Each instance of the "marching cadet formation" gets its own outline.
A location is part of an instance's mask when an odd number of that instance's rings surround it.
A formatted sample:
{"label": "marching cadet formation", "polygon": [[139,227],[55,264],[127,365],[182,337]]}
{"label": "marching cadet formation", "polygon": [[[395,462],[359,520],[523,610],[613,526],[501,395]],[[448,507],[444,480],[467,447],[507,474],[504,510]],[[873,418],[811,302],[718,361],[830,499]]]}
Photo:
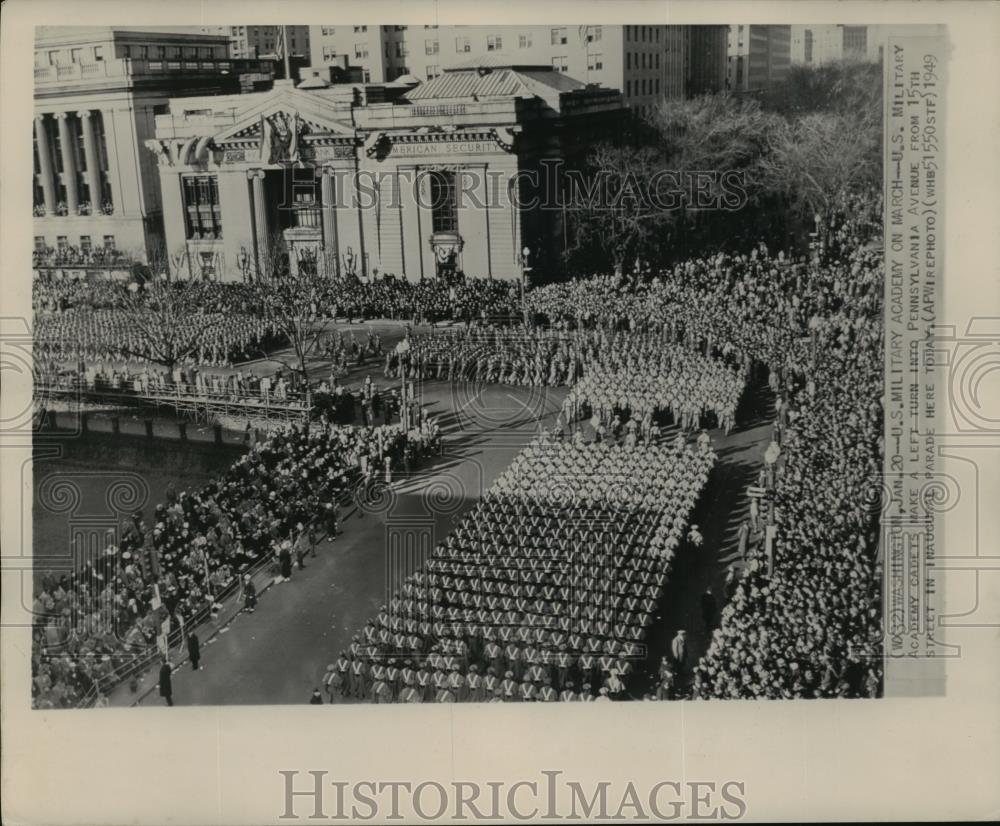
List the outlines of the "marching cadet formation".
{"label": "marching cadet formation", "polygon": [[695,430],[707,415],[713,416],[717,424],[728,434],[735,424],[736,410],[747,381],[747,372],[663,340],[663,335],[647,334],[617,334],[612,338],[613,347],[599,350],[594,361],[588,362],[585,374],[572,388],[562,406],[565,414],[585,406],[597,413],[602,424],[610,423],[619,411],[628,410],[634,420],[649,427],[654,416],[665,411],[685,430]]}
{"label": "marching cadet formation", "polygon": [[[428,379],[533,386],[559,386],[571,384],[582,375],[590,333],[573,334],[540,328],[530,329],[519,327],[471,327],[466,329],[437,331],[414,337],[410,352],[403,357],[408,374]],[[401,368],[398,357],[392,355],[387,361],[385,374],[398,376]]]}
{"label": "marching cadet formation", "polygon": [[581,445],[562,441],[558,433],[545,433],[524,450],[456,529],[435,550],[423,569],[413,574],[327,670],[326,687],[331,700],[347,698],[376,702],[525,702],[588,701],[624,695],[636,659],[644,655],[646,632],[654,619],[675,551],[684,539],[687,522],[716,458],[708,445],[687,445],[682,435],[672,444],[656,444],[637,449],[601,442]]}

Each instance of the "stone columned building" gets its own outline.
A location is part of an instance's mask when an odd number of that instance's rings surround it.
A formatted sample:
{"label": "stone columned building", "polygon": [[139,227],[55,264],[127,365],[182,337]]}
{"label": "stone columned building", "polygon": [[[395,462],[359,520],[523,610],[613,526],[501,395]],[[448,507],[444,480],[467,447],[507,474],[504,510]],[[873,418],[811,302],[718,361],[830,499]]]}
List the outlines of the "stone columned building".
{"label": "stone columned building", "polygon": [[620,92],[578,81],[547,66],[521,66],[480,60],[448,70],[425,84],[406,76],[388,84],[330,83],[328,68],[315,68],[296,86],[280,81],[267,93],[176,99],[156,121],[155,136],[144,143],[158,161],[167,248],[176,276],[247,280],[306,269],[328,276],[392,274],[415,281],[459,270],[469,277],[512,279],[521,277],[522,251],[526,246],[536,261],[558,261],[563,214],[556,204],[538,208],[554,168],[578,163],[596,140],[612,137],[624,110]]}

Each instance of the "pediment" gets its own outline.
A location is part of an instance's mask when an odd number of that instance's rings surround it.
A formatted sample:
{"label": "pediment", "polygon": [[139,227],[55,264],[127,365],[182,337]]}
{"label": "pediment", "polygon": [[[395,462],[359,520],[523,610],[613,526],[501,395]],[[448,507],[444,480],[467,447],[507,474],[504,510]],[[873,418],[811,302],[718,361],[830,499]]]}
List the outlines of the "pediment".
{"label": "pediment", "polygon": [[315,94],[290,90],[282,90],[281,94],[264,95],[264,100],[251,103],[244,111],[237,113],[235,123],[213,136],[213,143],[217,146],[251,140],[260,140],[264,121],[279,129],[298,129],[300,136],[307,139],[311,136],[340,137],[352,137],[356,134],[354,128],[341,119],[350,118],[350,113],[328,101],[320,100]]}

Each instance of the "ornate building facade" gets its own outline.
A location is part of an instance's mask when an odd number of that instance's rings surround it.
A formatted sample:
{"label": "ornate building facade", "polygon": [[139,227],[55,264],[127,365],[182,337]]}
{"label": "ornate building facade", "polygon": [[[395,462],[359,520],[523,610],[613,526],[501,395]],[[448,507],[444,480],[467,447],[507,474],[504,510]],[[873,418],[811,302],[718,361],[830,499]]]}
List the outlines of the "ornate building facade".
{"label": "ornate building facade", "polygon": [[167,113],[156,116],[155,135],[144,144],[158,163],[166,244],[176,276],[248,280],[306,268],[330,276],[391,273],[415,281],[459,269],[470,277],[509,279],[520,277],[523,249],[544,260],[557,258],[561,210],[538,205],[538,187],[551,166],[578,160],[596,140],[613,135],[624,107],[620,92],[580,83],[550,66],[524,66],[479,60],[447,71],[426,83],[354,84],[331,85],[319,72],[295,86],[280,81],[267,93],[173,99]]}
{"label": "ornate building facade", "polygon": [[49,27],[40,29],[35,45],[33,153],[34,173],[33,207],[35,247],[39,260],[45,261],[45,251],[55,252],[58,259],[86,261],[95,250],[113,250],[136,260],[144,260],[163,242],[159,182],[154,159],[140,148],[153,134],[154,116],[167,110],[169,99],[188,94],[205,94],[237,91],[246,82],[270,83],[269,64],[229,60],[226,39],[201,35],[93,27]]}

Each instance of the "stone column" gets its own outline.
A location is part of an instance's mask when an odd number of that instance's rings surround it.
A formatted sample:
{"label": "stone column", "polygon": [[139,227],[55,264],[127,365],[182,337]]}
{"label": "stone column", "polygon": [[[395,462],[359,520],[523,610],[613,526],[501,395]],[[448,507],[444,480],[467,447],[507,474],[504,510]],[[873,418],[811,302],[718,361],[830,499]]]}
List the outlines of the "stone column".
{"label": "stone column", "polygon": [[336,277],[338,273],[339,252],[336,225],[336,206],[333,170],[324,167],[321,177],[321,207],[324,256],[323,260],[324,274],[328,277]]}
{"label": "stone column", "polygon": [[101,183],[102,179],[93,121],[89,110],[77,112],[83,134],[87,180],[92,213],[96,214],[100,211],[102,188]]}
{"label": "stone column", "polygon": [[41,183],[44,193],[45,210],[49,214],[53,214],[57,203],[55,177],[48,133],[44,115],[35,115],[35,131],[37,141]]}
{"label": "stone column", "polygon": [[79,201],[77,181],[77,173],[72,133],[68,119],[69,113],[63,112],[56,115],[58,125],[63,166],[63,182],[65,187],[68,211],[71,216],[77,214]]}
{"label": "stone column", "polygon": [[[122,185],[120,161],[117,155],[117,142],[115,138],[115,116],[114,109],[100,109],[100,116],[103,126],[103,147],[108,166],[109,199],[116,214],[120,214],[125,211],[126,204]],[[140,175],[138,168],[136,168],[135,174]],[[98,137],[95,128],[95,137]]]}
{"label": "stone column", "polygon": [[257,169],[248,171],[248,176],[252,185],[252,195],[255,237],[256,241],[256,269],[258,277],[270,277],[268,270],[270,264],[269,241],[269,231],[267,217],[267,208],[264,191],[264,170]]}

